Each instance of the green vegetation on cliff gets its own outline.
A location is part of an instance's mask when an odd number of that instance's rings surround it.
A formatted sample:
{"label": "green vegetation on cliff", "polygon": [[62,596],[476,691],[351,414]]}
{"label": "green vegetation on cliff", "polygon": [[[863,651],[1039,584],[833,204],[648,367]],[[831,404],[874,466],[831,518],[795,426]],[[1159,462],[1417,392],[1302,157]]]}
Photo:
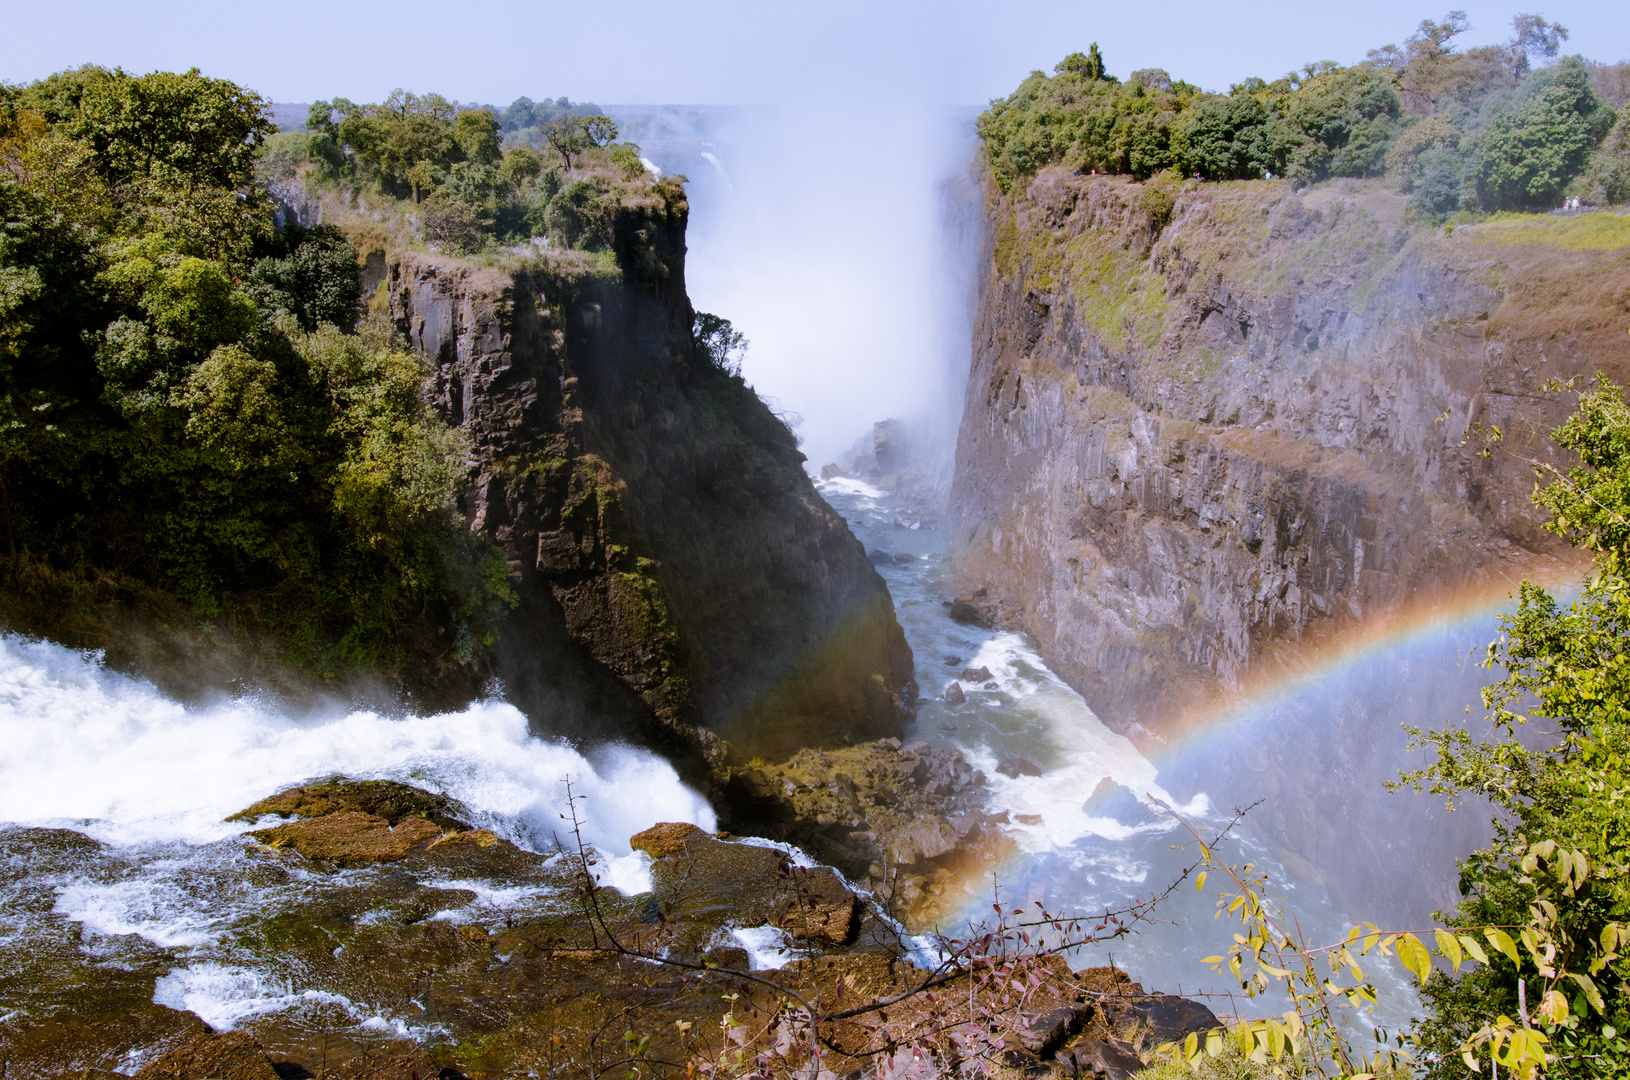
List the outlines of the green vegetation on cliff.
{"label": "green vegetation on cliff", "polygon": [[1373,50],[1363,63],[1346,67],[1324,60],[1270,82],[1250,77],[1223,94],[1207,93],[1158,69],[1137,70],[1123,83],[1107,73],[1094,45],[1090,58],[1072,53],[1051,75],[1034,71],[1011,96],[993,101],[978,123],[989,165],[1003,191],[1047,164],[1062,163],[1079,170],[1147,177],[1167,170],[1208,180],[1284,177],[1303,185],[1334,177],[1392,176],[1419,214],[1440,217],[1457,212],[1554,207],[1567,195],[1598,204],[1630,200],[1630,123],[1615,110],[1626,105],[1624,67],[1592,64],[1575,55],[1535,69],[1529,57],[1555,58],[1568,31],[1537,16],[1517,16],[1508,44],[1457,50],[1453,40],[1468,28],[1464,12],[1451,12],[1442,23],[1427,19],[1404,45]]}
{"label": "green vegetation on cliff", "polygon": [[[400,204],[401,216],[412,215],[416,237],[446,252],[465,254],[496,246],[516,246],[535,240],[557,247],[602,251],[613,246],[614,216],[628,201],[633,189],[652,181],[634,144],[618,142],[615,122],[564,100],[539,107],[523,97],[498,116],[492,107],[463,108],[436,93],[421,95],[397,89],[381,103],[357,104],[341,97],[312,104],[305,130],[270,135],[258,169],[261,180],[292,197],[338,191],[351,201],[361,194]],[[683,177],[653,182],[673,198]]]}
{"label": "green vegetation on cliff", "polygon": [[425,367],[387,323],[371,316],[358,325],[358,253],[333,227],[274,229],[273,205],[253,180],[256,161],[272,132],[263,99],[239,86],[193,72],[142,76],[88,67],[0,91],[0,508],[8,622],[73,639],[77,604],[92,594],[188,617],[246,639],[271,640],[315,674],[393,669],[411,652],[443,669],[472,658],[507,591],[503,567],[472,545],[453,512],[467,447],[418,397]]}
{"label": "green vegetation on cliff", "polygon": [[[1630,785],[1630,510],[1630,410],[1621,388],[1606,382],[1581,395],[1577,412],[1553,435],[1560,446],[1578,456],[1579,464],[1566,473],[1539,466],[1535,502],[1553,514],[1548,528],[1595,555],[1594,572],[1577,599],[1563,604],[1532,583],[1522,583],[1517,612],[1504,618],[1503,634],[1490,646],[1487,663],[1506,674],[1483,693],[1496,729],[1492,738],[1478,742],[1462,727],[1416,735],[1437,752],[1436,761],[1414,779],[1451,798],[1486,797],[1496,808],[1495,841],[1462,864],[1461,901],[1449,925],[1521,927],[1523,949],[1463,974],[1436,973],[1426,987],[1427,1018],[1415,1035],[1435,1077],[1469,1076],[1455,1052],[1461,1042],[1496,1013],[1519,1017],[1526,1001],[1535,1025],[1547,1030],[1556,1056],[1545,1075],[1558,1077],[1623,1075],[1630,1066],[1630,1004],[1624,996],[1630,961],[1620,955],[1630,937],[1630,829],[1623,802]],[[1555,744],[1532,750],[1518,738],[1518,726],[1539,722],[1556,736]],[[1546,867],[1543,844],[1567,854],[1561,887]],[[1541,1000],[1552,990],[1564,995],[1554,1014],[1543,1010]]]}

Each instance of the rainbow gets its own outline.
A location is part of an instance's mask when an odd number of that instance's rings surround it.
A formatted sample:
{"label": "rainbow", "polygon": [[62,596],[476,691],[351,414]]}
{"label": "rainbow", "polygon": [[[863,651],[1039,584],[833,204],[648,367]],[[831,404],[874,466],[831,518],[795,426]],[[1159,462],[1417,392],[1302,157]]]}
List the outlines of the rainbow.
{"label": "rainbow", "polygon": [[[1515,592],[1521,580],[1531,580],[1557,595],[1575,589],[1588,571],[1589,561],[1545,556],[1521,559],[1458,586],[1432,588],[1427,595],[1371,615],[1312,641],[1278,643],[1255,663],[1238,689],[1215,691],[1173,709],[1160,734],[1140,742],[1140,749],[1159,766],[1250,724],[1291,700],[1314,692],[1356,670],[1440,644],[1446,639],[1460,637],[1480,627],[1492,627],[1498,614],[1516,610]],[[1466,662],[1479,663],[1480,656],[1461,655]],[[1489,639],[1477,642],[1479,652]]]}
{"label": "rainbow", "polygon": [[[1427,727],[1434,717],[1447,720],[1482,686],[1498,676],[1477,668],[1502,612],[1515,611],[1515,591],[1524,578],[1558,595],[1577,589],[1589,565],[1581,559],[1529,556],[1502,561],[1491,571],[1455,587],[1433,587],[1414,600],[1300,642],[1281,642],[1267,651],[1239,687],[1213,691],[1172,708],[1160,734],[1140,739],[1137,747],[1158,769],[1162,784],[1217,789],[1229,786],[1205,783],[1206,776],[1232,767],[1237,743],[1278,736],[1276,721],[1313,714],[1345,695],[1364,692],[1413,662],[1453,707],[1412,717]],[[991,860],[965,866],[936,906],[945,925],[956,925],[989,912],[991,873],[1016,884],[1026,880],[1032,856],[1011,846]],[[1375,758],[1376,780],[1394,777],[1403,752],[1401,732],[1396,750],[1380,750]]]}

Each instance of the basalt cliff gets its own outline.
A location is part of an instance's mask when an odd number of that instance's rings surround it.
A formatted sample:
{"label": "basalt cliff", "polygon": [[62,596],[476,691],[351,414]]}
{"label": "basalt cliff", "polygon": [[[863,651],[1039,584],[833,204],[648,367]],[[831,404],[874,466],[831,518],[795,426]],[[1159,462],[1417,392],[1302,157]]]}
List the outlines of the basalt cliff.
{"label": "basalt cliff", "polygon": [[911,656],[884,584],[841,518],[812,489],[793,435],[741,379],[710,366],[691,340],[692,310],[684,285],[685,206],[681,197],[654,197],[616,209],[611,251],[593,259],[573,253],[488,265],[412,252],[371,257],[363,292],[386,311],[434,369],[426,390],[445,418],[468,434],[473,449],[462,509],[471,529],[503,550],[517,602],[500,629],[493,668],[508,696],[546,730],[574,737],[617,737],[651,744],[683,763],[720,765],[727,755],[783,757],[801,748],[900,734],[913,693]]}
{"label": "basalt cliff", "polygon": [[981,589],[987,617],[1023,626],[1108,723],[1124,731],[1160,730],[1176,703],[1214,687],[1239,687],[1281,642],[1305,642],[1564,550],[1528,499],[1535,477],[1529,458],[1553,461],[1547,435],[1571,409],[1571,396],[1544,390],[1549,380],[1630,373],[1630,221],[1609,215],[1506,221],[1421,234],[1405,228],[1401,195],[1336,185],[1299,193],[1272,181],[1164,186],[1048,169],[1023,191],[988,199],[989,240],[947,538],[966,586]]}
{"label": "basalt cliff", "polygon": [[[1630,371],[1630,218],[1610,214],[1532,215],[1435,230],[1406,222],[1401,194],[1345,180],[1298,192],[1282,182],[1142,183],[1051,168],[1006,195],[989,189],[979,311],[945,536],[970,616],[1031,632],[1047,660],[1106,722],[1161,759],[1164,783],[1244,804],[1264,799],[1256,824],[1286,860],[1339,896],[1389,897],[1417,915],[1453,902],[1452,880],[1424,881],[1394,849],[1396,837],[1421,834],[1411,815],[1435,815],[1431,831],[1462,852],[1482,839],[1475,822],[1444,816],[1433,799],[1385,797],[1378,784],[1409,765],[1399,721],[1436,724],[1459,716],[1485,674],[1470,663],[1400,665],[1353,689],[1352,698],[1235,731],[1205,757],[1166,754],[1222,706],[1314,665],[1377,626],[1453,610],[1468,595],[1496,598],[1526,575],[1562,585],[1579,569],[1530,501],[1536,462],[1566,468],[1547,438],[1575,401],[1548,383],[1601,373],[1622,383]],[[1482,648],[1486,638],[1437,643],[1444,654]]]}

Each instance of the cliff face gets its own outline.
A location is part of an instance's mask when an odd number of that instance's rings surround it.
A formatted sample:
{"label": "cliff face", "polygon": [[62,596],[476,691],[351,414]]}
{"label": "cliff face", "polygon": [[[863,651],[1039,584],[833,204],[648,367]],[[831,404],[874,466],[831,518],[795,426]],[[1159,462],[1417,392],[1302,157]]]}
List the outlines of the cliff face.
{"label": "cliff face", "polygon": [[653,195],[648,204],[621,207],[614,221],[616,266],[566,256],[495,270],[421,254],[403,254],[375,267],[365,284],[435,368],[429,392],[446,418],[469,433],[474,449],[464,511],[473,529],[503,549],[519,600],[500,635],[497,670],[511,699],[541,722],[565,734],[645,738],[684,758],[722,761],[721,736],[740,755],[787,755],[797,748],[898,734],[911,696],[911,656],[884,584],[845,524],[815,493],[792,435],[743,382],[708,368],[693,349],[683,275],[685,206]]}
{"label": "cliff face", "polygon": [[[1313,669],[1378,624],[1449,612],[1468,591],[1495,598],[1526,575],[1562,582],[1578,564],[1530,504],[1535,459],[1556,463],[1546,435],[1572,410],[1572,394],[1545,392],[1547,381],[1601,372],[1620,382],[1630,375],[1630,217],[1527,218],[1427,234],[1406,229],[1398,194],[1334,186],[1298,194],[1268,182],[1170,187],[1047,171],[1014,197],[990,197],[983,284],[946,533],[954,566],[988,620],[1029,630],[1049,662],[1106,722],[1157,753],[1163,784],[1186,795],[1204,789],[1218,807],[1260,805],[1250,825],[1292,872],[1364,918],[1420,918],[1458,898],[1445,867],[1487,838],[1483,814],[1449,815],[1428,795],[1383,793],[1380,783],[1423,762],[1408,752],[1400,722],[1434,726],[1457,719],[1489,676],[1471,662],[1494,633],[1493,623],[1453,624],[1389,663],[1342,669],[1319,696],[1255,697],[1251,723],[1204,741],[1205,753],[1171,753],[1237,695]],[[1491,454],[1482,435],[1495,426],[1505,435]]]}
{"label": "cliff face", "polygon": [[[1534,474],[1526,456],[1550,460],[1546,435],[1570,410],[1571,397],[1541,391],[1549,378],[1630,373],[1625,314],[1630,301],[1630,220],[1603,217],[1499,223],[1411,238],[1402,225],[1402,195],[1330,188],[1298,195],[1269,182],[1167,187],[1045,171],[1022,193],[989,199],[989,245],[947,534],[965,584],[986,589],[988,616],[1029,629],[1050,661],[1113,727],[1158,730],[1174,705],[1219,687],[1238,687],[1279,643],[1305,643],[1495,574],[1522,571],[1538,555],[1563,555],[1528,500]],[[1490,457],[1472,425],[1499,426],[1506,439]]]}

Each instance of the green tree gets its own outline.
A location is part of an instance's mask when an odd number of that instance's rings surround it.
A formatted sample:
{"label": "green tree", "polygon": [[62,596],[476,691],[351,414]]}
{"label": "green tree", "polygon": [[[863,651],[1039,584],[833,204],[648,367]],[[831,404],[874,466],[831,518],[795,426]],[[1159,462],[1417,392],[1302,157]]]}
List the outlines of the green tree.
{"label": "green tree", "polygon": [[1283,155],[1274,134],[1268,109],[1250,93],[1240,93],[1225,97],[1215,97],[1203,101],[1187,115],[1177,132],[1176,156],[1183,171],[1216,180],[1254,179],[1282,169]]}
{"label": "green tree", "polygon": [[[1547,528],[1594,553],[1595,570],[1575,601],[1561,602],[1530,582],[1521,584],[1516,613],[1503,618],[1502,635],[1489,648],[1488,665],[1505,671],[1505,678],[1484,691],[1494,736],[1477,741],[1463,727],[1413,735],[1436,752],[1432,765],[1409,779],[1449,798],[1486,797],[1496,810],[1494,842],[1461,865],[1462,902],[1450,920],[1453,925],[1524,928],[1511,952],[1465,975],[1435,974],[1425,992],[1428,1014],[1414,1035],[1436,1078],[1469,1075],[1452,1051],[1468,1033],[1497,1013],[1518,1017],[1526,1000],[1532,1023],[1548,1028],[1556,1057],[1545,1075],[1558,1077],[1623,1075],[1630,1067],[1630,1004],[1624,993],[1630,962],[1619,956],[1630,920],[1630,818],[1623,806],[1630,784],[1630,494],[1630,406],[1619,387],[1602,382],[1580,397],[1577,412],[1553,434],[1558,446],[1577,455],[1579,464],[1565,473],[1538,462],[1535,502],[1553,515]],[[1534,857],[1536,849],[1564,853],[1568,887],[1561,890]],[[1556,735],[1535,750],[1518,738],[1517,728],[1538,720]],[[1528,941],[1536,924],[1548,929],[1537,950]],[[1541,1000],[1554,1001],[1554,1012],[1543,1013]]]}
{"label": "green tree", "polygon": [[1478,144],[1477,188],[1484,205],[1491,209],[1541,208],[1557,204],[1566,185],[1583,170],[1589,153],[1606,133],[1613,118],[1612,109],[1600,106],[1591,88],[1588,70],[1580,59],[1572,57],[1531,77],[1526,98],[1518,107],[1497,113],[1485,127]]}
{"label": "green tree", "polygon": [[1055,66],[1054,71],[1058,73],[1067,72],[1080,75],[1089,80],[1103,80],[1107,78],[1105,65],[1098,45],[1095,41],[1089,46],[1089,50],[1085,55],[1079,52],[1071,53]]}
{"label": "green tree", "polygon": [[496,165],[502,157],[499,134],[501,129],[489,109],[467,110],[458,114],[454,123],[453,137],[465,160],[486,165]]}
{"label": "green tree", "polygon": [[80,98],[78,114],[68,124],[70,134],[88,146],[94,168],[106,178],[116,182],[153,178],[155,170],[167,170],[185,184],[235,189],[250,183],[258,145],[277,131],[269,117],[269,103],[259,95],[227,81],[207,78],[196,67],[183,74],[159,72],[134,78],[119,71],[91,80]]}

